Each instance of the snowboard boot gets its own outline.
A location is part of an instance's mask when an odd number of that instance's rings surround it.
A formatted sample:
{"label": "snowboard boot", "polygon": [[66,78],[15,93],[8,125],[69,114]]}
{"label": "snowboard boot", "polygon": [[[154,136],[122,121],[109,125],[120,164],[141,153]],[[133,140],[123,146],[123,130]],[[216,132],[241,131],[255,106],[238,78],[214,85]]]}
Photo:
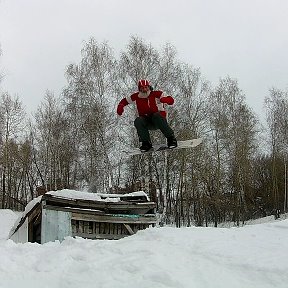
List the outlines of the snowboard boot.
{"label": "snowboard boot", "polygon": [[168,148],[172,148],[170,149],[177,147],[177,141],[175,137],[173,136],[169,137],[167,139],[167,144]]}
{"label": "snowboard boot", "polygon": [[151,148],[152,150],[152,144],[148,141],[143,141],[141,146],[140,148],[141,152],[146,152],[150,150]]}

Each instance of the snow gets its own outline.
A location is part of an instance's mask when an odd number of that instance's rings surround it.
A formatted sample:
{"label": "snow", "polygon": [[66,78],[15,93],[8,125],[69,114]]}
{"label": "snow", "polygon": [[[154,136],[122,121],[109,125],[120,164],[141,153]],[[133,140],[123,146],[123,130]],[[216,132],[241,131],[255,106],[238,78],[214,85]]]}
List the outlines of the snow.
{"label": "snow", "polygon": [[[84,191],[80,191],[68,189],[62,189],[64,190],[52,191],[46,193],[54,196],[71,199],[92,200],[96,201],[115,202],[119,202],[120,200],[119,194],[109,194],[93,193]],[[138,192],[134,192],[125,194],[121,194],[121,197],[129,196],[133,197],[144,196],[149,202],[149,199],[147,195],[144,191],[136,191]]]}
{"label": "snow", "polygon": [[0,288],[9,288],[57,287],[66,288],[92,287],[107,288],[127,288],[131,287],[144,288],[181,287],[206,288],[212,287],[231,288],[268,288],[272,287],[283,288],[288,288],[288,219],[260,224],[252,224],[238,228],[207,228],[201,227],[179,228],[166,227],[158,228],[150,228],[120,240],[91,240],[68,237],[62,242],[50,242],[42,245],[34,243],[17,244],[10,240],[6,240],[8,228],[16,218],[14,212],[7,210],[0,210]]}
{"label": "snow", "polygon": [[11,228],[12,227],[19,216],[11,210],[7,209],[0,209],[0,239],[7,238],[9,234],[9,232]]}

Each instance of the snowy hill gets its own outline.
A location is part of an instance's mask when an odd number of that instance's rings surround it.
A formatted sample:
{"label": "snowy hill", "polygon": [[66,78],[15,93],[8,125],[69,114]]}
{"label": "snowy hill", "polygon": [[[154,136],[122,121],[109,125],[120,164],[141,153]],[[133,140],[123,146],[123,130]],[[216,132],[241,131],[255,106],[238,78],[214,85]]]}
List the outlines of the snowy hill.
{"label": "snowy hill", "polygon": [[264,224],[250,225],[239,228],[204,228],[200,227],[182,228],[151,228],[120,240],[90,240],[67,238],[62,243],[52,242],[41,245],[32,243],[18,244],[6,239],[8,232],[7,225],[12,225],[17,216],[8,210],[0,210],[0,288],[21,288],[46,287],[77,288],[81,287],[126,288],[133,287],[142,288],[181,287],[206,288],[212,287],[231,288],[266,288],[271,287],[288,288],[288,220],[276,221]]}

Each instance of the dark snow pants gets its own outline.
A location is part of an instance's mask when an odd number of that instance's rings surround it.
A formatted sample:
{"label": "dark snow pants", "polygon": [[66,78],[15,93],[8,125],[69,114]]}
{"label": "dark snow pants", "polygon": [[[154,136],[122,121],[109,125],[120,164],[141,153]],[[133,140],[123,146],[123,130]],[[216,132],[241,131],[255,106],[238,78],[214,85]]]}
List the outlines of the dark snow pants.
{"label": "dark snow pants", "polygon": [[166,138],[175,136],[173,131],[170,127],[166,119],[158,112],[148,116],[140,116],[135,119],[134,124],[136,128],[139,139],[140,142],[147,141],[151,143],[150,135],[149,130],[155,130],[159,129],[163,133]]}

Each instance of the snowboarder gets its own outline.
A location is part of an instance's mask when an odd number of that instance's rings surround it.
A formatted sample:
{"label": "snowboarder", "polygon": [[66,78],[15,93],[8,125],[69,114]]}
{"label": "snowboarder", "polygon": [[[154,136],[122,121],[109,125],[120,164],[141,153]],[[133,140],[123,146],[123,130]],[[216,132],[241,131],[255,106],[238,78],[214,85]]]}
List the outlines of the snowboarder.
{"label": "snowboarder", "polygon": [[139,116],[135,119],[134,124],[136,128],[139,140],[142,144],[140,148],[141,152],[146,152],[153,148],[150,137],[149,130],[155,130],[160,129],[161,131],[167,139],[167,145],[169,148],[173,148],[177,147],[177,141],[172,130],[167,121],[166,116],[165,105],[163,104],[173,105],[174,101],[173,96],[165,96],[163,92],[159,90],[154,91],[148,80],[142,80],[138,81],[138,92],[133,93],[131,96],[122,99],[119,103],[117,109],[117,113],[120,117],[124,111],[124,107],[131,103],[135,102]]}

